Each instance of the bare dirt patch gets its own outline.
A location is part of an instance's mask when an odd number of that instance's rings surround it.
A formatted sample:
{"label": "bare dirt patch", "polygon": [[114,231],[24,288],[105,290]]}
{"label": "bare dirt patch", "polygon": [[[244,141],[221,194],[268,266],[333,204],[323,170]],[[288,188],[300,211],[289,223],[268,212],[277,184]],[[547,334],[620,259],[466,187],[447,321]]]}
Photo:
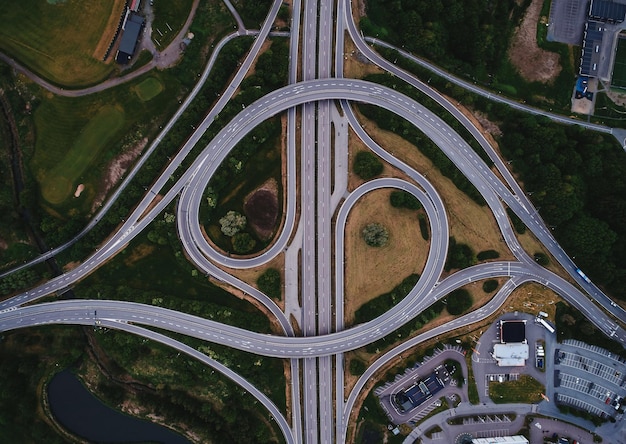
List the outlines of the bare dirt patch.
{"label": "bare dirt patch", "polygon": [[372,63],[363,56],[360,53],[350,38],[346,35],[344,47],[344,69],[345,77],[350,78],[362,78],[370,74],[377,74],[385,72],[376,65]]}
{"label": "bare dirt patch", "polygon": [[[413,273],[421,273],[425,264],[430,246],[421,236],[416,211],[395,208],[390,205],[389,198],[392,190],[384,189],[367,193],[353,208],[346,224],[345,237],[345,278],[346,282],[345,301],[346,325],[353,323],[354,312],[364,303],[375,297],[390,291],[406,277]],[[378,222],[389,230],[389,242],[383,247],[369,247],[361,237],[362,227],[371,222]]]}
{"label": "bare dirt patch", "polygon": [[132,249],[131,254],[126,258],[125,258],[124,262],[127,267],[132,265],[141,259],[149,255],[156,249],[156,245],[146,244],[141,244],[136,247]]}
{"label": "bare dirt patch", "polygon": [[78,185],[74,193],[74,197],[77,198],[79,197],[84,190],[85,189],[85,185],[81,183],[81,184]]}
{"label": "bare dirt patch", "polygon": [[270,179],[259,188],[248,195],[244,200],[243,209],[249,224],[259,238],[263,240],[269,239],[275,230],[278,217],[278,187],[275,179]]}
{"label": "bare dirt patch", "polygon": [[95,198],[91,210],[93,212],[97,209],[104,200],[109,191],[112,189],[123,176],[126,171],[131,167],[135,160],[140,154],[148,143],[148,138],[144,138],[131,149],[121,154],[111,161],[107,169],[107,173],[99,192]]}
{"label": "bare dirt patch", "polygon": [[537,26],[541,9],[543,4],[543,0],[533,0],[528,8],[520,26],[515,30],[508,53],[511,63],[515,66],[522,77],[528,81],[536,81],[544,83],[550,83],[555,80],[562,68],[560,64],[560,58],[558,54],[544,50],[538,47],[536,38]]}

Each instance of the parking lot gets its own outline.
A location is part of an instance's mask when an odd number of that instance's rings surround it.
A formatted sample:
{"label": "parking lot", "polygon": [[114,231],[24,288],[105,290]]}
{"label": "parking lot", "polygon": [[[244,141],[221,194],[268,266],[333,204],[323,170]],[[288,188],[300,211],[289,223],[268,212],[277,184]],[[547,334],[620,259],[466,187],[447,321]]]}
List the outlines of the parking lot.
{"label": "parking lot", "polygon": [[612,365],[609,366],[589,357],[583,356],[578,353],[559,350],[557,354],[557,364],[582,370],[600,378],[619,387],[625,387],[626,380],[622,370]]}
{"label": "parking lot", "polygon": [[602,409],[598,408],[591,404],[585,401],[575,398],[571,396],[558,393],[556,397],[558,402],[575,407],[579,409],[590,413],[597,416],[602,416],[604,412]]}
{"label": "parking lot", "polygon": [[616,394],[615,392],[599,384],[593,382],[589,380],[561,372],[560,375],[560,386],[581,392],[597,399],[602,402],[606,403],[607,398],[612,399]]}

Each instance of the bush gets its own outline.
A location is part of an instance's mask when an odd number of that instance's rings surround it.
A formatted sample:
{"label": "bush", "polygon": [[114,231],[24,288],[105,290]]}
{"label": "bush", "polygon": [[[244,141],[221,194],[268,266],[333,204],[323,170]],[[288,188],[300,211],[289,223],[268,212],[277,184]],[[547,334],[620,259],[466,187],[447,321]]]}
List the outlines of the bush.
{"label": "bush", "polygon": [[269,297],[280,300],[281,298],[281,278],[280,273],[277,269],[273,268],[269,268],[262,274],[261,274],[257,280],[257,285],[260,290]]}
{"label": "bush", "polygon": [[404,298],[408,294],[418,281],[420,276],[417,274],[411,274],[389,292],[378,296],[365,303],[355,311],[354,322],[357,324],[367,322],[383,314]]}
{"label": "bush", "polygon": [[486,293],[490,293],[497,289],[498,287],[498,281],[493,279],[491,279],[484,282],[482,287],[484,292]]}
{"label": "bush", "polygon": [[473,300],[469,292],[465,289],[457,289],[450,293],[447,297],[447,311],[452,315],[459,315],[463,313],[471,307],[473,303]]}
{"label": "bush", "polygon": [[390,195],[390,203],[393,207],[398,208],[405,208],[413,210],[417,210],[421,208],[421,205],[418,199],[413,195],[405,191],[393,191]]}
{"label": "bush", "polygon": [[382,247],[388,243],[389,235],[388,230],[382,225],[378,223],[370,223],[363,228],[362,232],[362,236],[365,241],[369,246],[376,247]]}
{"label": "bush", "polygon": [[526,231],[526,226],[516,214],[509,208],[506,209],[506,210],[509,217],[514,228],[518,234],[524,234]]}
{"label": "bush", "polygon": [[418,217],[419,225],[422,238],[427,241],[429,240],[429,233],[428,224],[426,220],[426,218],[423,214],[419,214]]}
{"label": "bush", "polygon": [[499,252],[495,250],[484,250],[486,251],[482,251],[477,254],[477,259],[480,261],[491,259],[496,259],[500,257]]}
{"label": "bush", "polygon": [[355,376],[359,376],[363,374],[365,372],[366,368],[366,364],[362,361],[359,359],[352,359],[349,364],[349,368],[351,375]]}
{"label": "bush", "polygon": [[383,169],[383,164],[374,154],[368,151],[360,151],[356,154],[353,166],[354,172],[360,177],[365,180],[370,179],[382,173]]}

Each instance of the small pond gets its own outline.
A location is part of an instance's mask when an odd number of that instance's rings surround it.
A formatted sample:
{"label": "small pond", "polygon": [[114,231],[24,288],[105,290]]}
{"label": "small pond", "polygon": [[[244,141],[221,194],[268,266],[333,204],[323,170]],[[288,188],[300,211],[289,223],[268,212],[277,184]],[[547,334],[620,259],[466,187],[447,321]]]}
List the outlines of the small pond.
{"label": "small pond", "polygon": [[51,410],[56,420],[72,433],[92,442],[109,444],[120,443],[146,443],[144,442],[167,444],[191,444],[186,438],[163,426],[129,416],[111,408],[103,403],[86,389],[79,379],[68,370],[64,370],[53,377],[48,386],[48,397]]}

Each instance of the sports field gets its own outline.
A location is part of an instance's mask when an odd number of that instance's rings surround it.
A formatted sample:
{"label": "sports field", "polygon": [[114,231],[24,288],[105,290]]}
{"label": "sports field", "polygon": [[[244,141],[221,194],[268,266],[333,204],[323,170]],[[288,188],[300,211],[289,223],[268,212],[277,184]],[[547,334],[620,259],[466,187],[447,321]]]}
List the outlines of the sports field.
{"label": "sports field", "polygon": [[54,168],[44,175],[41,185],[42,196],[48,203],[56,205],[63,203],[73,192],[78,180],[88,167],[98,156],[102,150],[122,126],[124,122],[124,113],[122,109],[111,105],[106,105],[101,107],[82,129],[72,146]]}
{"label": "sports field", "polygon": [[110,41],[117,27],[117,23],[124,4],[123,0],[103,0],[95,1],[67,0],[59,2],[49,2],[45,0],[21,0],[12,2],[0,8],[0,49],[42,77],[55,83],[71,87],[77,87],[97,83],[107,77],[114,68],[114,64],[106,64],[101,60],[104,52]]}
{"label": "sports field", "polygon": [[626,89],[626,38],[620,37],[618,40],[617,49],[613,71],[611,86],[619,88]]}

